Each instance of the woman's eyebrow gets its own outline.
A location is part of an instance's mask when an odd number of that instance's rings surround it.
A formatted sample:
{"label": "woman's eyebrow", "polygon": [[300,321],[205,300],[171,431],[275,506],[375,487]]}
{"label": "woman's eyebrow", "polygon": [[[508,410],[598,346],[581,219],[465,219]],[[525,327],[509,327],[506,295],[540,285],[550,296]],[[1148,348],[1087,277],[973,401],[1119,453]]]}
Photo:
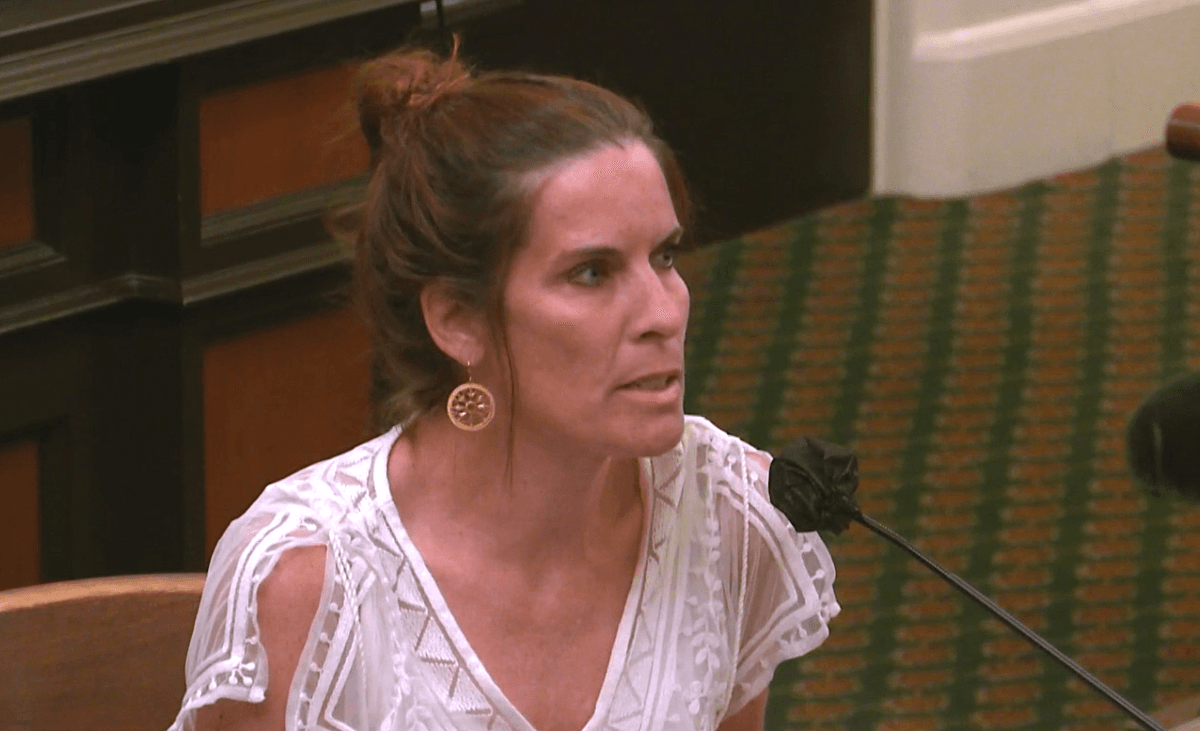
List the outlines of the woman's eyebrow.
{"label": "woman's eyebrow", "polygon": [[590,259],[616,258],[622,255],[618,248],[611,246],[598,245],[596,246],[589,246],[572,249],[562,252],[555,257],[556,261],[570,262]]}
{"label": "woman's eyebrow", "polygon": [[[571,249],[558,253],[554,258],[555,263],[566,262],[572,262],[590,259],[620,258],[624,254],[619,248],[607,245],[592,245]],[[683,230],[680,226],[676,226],[662,239],[658,246],[671,245],[678,243],[682,238]]]}

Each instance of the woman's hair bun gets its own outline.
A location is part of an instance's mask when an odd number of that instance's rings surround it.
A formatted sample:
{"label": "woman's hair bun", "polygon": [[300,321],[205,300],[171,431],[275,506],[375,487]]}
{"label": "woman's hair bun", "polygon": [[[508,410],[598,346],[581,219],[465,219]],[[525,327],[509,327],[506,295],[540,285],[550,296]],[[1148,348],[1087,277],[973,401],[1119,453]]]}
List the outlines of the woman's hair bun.
{"label": "woman's hair bun", "polygon": [[382,144],[385,130],[389,122],[414,117],[429,108],[448,93],[467,84],[471,78],[470,69],[457,57],[458,41],[456,37],[450,57],[444,58],[427,49],[400,50],[372,60],[360,67],[355,80],[355,95],[360,125],[369,146],[376,151]]}

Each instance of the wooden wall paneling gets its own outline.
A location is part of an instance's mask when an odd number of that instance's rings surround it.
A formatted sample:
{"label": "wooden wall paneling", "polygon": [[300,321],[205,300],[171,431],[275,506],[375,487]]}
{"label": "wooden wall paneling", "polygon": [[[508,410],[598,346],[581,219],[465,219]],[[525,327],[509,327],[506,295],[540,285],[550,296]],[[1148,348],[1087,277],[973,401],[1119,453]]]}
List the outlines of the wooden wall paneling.
{"label": "wooden wall paneling", "polygon": [[[77,503],[76,476],[88,479],[90,472],[81,463],[72,447],[84,443],[79,434],[72,436],[72,416],[83,408],[85,383],[87,375],[87,346],[73,335],[73,328],[59,323],[0,336],[0,435],[33,441],[38,445],[38,505],[37,532],[41,539],[39,563],[41,580],[49,581],[72,578],[76,566],[99,554],[85,536],[73,527],[72,517],[81,512]],[[3,525],[0,532],[11,530],[10,526]]]}
{"label": "wooden wall paneling", "polygon": [[0,532],[0,575],[0,590],[35,584],[41,579],[41,556],[39,494],[40,485],[38,463],[39,455],[37,442],[29,438],[0,445],[0,493],[3,497],[3,528]]}
{"label": "wooden wall paneling", "polygon": [[[79,411],[66,411],[58,418],[43,424],[38,431],[40,488],[39,520],[41,541],[42,580],[48,582],[103,574],[101,552],[82,516],[88,515],[90,506],[86,502],[93,479],[86,448],[86,434],[80,428],[86,420]],[[81,379],[62,384],[72,389],[71,401],[78,401]]]}
{"label": "wooden wall paneling", "polygon": [[182,570],[184,549],[185,459],[182,399],[185,395],[178,309],[164,303],[130,302],[0,337],[0,434],[37,434],[39,452],[42,577],[47,581],[116,574]]}
{"label": "wooden wall paneling", "polygon": [[200,211],[205,215],[254,204],[270,198],[356,177],[366,171],[367,151],[357,132],[349,95],[353,66],[342,64],[243,87],[216,92],[199,99]]}
{"label": "wooden wall paneling", "polygon": [[202,95],[300,74],[356,60],[364,60],[384,51],[405,44],[419,28],[421,20],[419,3],[413,1],[357,14],[317,25],[271,35],[248,42],[193,56],[187,63],[197,68],[196,76],[201,84]]}
{"label": "wooden wall paneling", "polygon": [[34,239],[33,161],[31,120],[27,117],[0,122],[0,214],[0,248]]}
{"label": "wooden wall paneling", "polygon": [[90,117],[86,134],[90,167],[86,174],[94,208],[91,220],[91,235],[94,248],[93,276],[100,279],[129,274],[160,283],[163,297],[168,299],[179,269],[180,249],[179,217],[181,180],[188,171],[181,160],[178,133],[180,122],[179,68],[175,65],[160,65],[88,83],[84,91]]}
{"label": "wooden wall paneling", "polygon": [[178,124],[176,130],[176,147],[178,154],[179,176],[179,203],[176,209],[179,241],[179,268],[178,273],[181,289],[185,279],[203,270],[200,254],[201,249],[200,174],[199,132],[199,107],[202,90],[197,64],[193,62],[183,62],[178,65]]}
{"label": "wooden wall paneling", "polygon": [[131,27],[168,19],[173,15],[201,10],[219,4],[225,0],[174,0],[170,2],[141,2],[132,4],[121,0],[106,0],[68,1],[42,0],[36,3],[9,3],[4,16],[0,16],[0,31],[9,36],[5,51],[12,53],[22,53],[66,43],[80,44],[97,35],[109,36],[115,32],[127,31],[124,35],[127,42]]}
{"label": "wooden wall paneling", "polygon": [[4,262],[0,276],[0,332],[33,326],[99,306],[112,297],[101,289],[93,275],[95,218],[103,191],[97,190],[91,128],[96,121],[89,102],[98,82],[51,93],[26,101],[32,112],[32,163],[36,240],[12,248],[25,248],[21,260]]}
{"label": "wooden wall paneling", "polygon": [[266,485],[316,461],[328,458],[371,436],[368,396],[369,361],[365,335],[354,316],[346,310],[334,310],[292,320],[276,327],[208,344],[203,351],[203,395],[206,556],[230,522],[244,511]]}
{"label": "wooden wall paneling", "polygon": [[[106,574],[203,568],[207,540],[205,471],[234,486],[240,478],[212,455],[230,454],[262,440],[260,426],[297,430],[277,446],[247,453],[254,492],[274,477],[352,445],[368,435],[368,368],[365,341],[342,313],[329,312],[328,292],[346,282],[342,259],[325,255],[277,276],[230,276],[189,303],[182,278],[214,269],[188,269],[182,257],[203,248],[200,174],[201,100],[258,83],[290,85],[293,107],[331,114],[345,99],[346,59],[368,57],[399,43],[419,21],[418,5],[412,2],[209,52],[184,62],[153,65],[2,102],[0,118],[15,121],[29,159],[24,187],[28,214],[0,259],[0,439],[23,435],[36,443],[41,579],[58,580]],[[354,133],[357,152],[333,154],[312,168],[317,177],[305,179],[284,166],[284,175],[317,201],[303,210],[304,230],[294,229],[296,209],[267,208],[226,228],[220,245],[242,256],[210,263],[258,266],[265,254],[288,254],[329,241],[319,227],[324,181],[344,179],[365,167],[365,152]],[[235,407],[250,401],[235,384],[248,381],[276,409],[242,418]],[[339,87],[337,100],[315,105],[316,90]],[[280,235],[262,247],[252,230],[272,229]],[[222,373],[237,398],[220,401]],[[289,153],[312,140],[275,146]],[[311,119],[296,131],[321,130]],[[296,115],[272,122],[276,132]]]}
{"label": "wooden wall paneling", "polygon": [[[256,0],[250,3],[221,0],[39,0],[26,2],[7,0],[0,18],[0,35],[6,42],[0,49],[0,100],[32,94],[134,69],[163,64],[237,44],[249,44],[258,39],[288,35],[299,29],[339,26],[345,20],[353,25],[368,18],[390,17],[386,10],[418,5],[414,0]],[[291,47],[289,54],[318,53],[324,38],[317,36],[313,45]]]}
{"label": "wooden wall paneling", "polygon": [[90,86],[49,94],[39,100],[34,129],[34,160],[36,209],[36,228],[40,239],[67,258],[71,274],[70,285],[86,281],[90,266],[93,241],[92,231],[97,202],[93,176],[93,154],[90,137],[93,115],[88,91],[94,87]]}
{"label": "wooden wall paneling", "polygon": [[64,290],[69,284],[66,274],[65,256],[45,241],[47,231],[43,229],[43,223],[50,215],[51,201],[44,198],[45,191],[42,185],[45,170],[44,129],[48,121],[43,104],[36,100],[21,100],[3,105],[0,118],[8,119],[0,127],[0,162],[0,333],[32,319],[18,306],[36,298]]}
{"label": "wooden wall paneling", "polygon": [[209,556],[206,516],[205,456],[206,401],[204,387],[205,348],[215,343],[232,341],[270,331],[310,317],[319,317],[347,307],[349,268],[342,262],[338,265],[318,268],[304,273],[256,285],[237,286],[230,292],[197,301],[186,307],[183,334],[183,410],[185,434],[181,462],[184,466],[184,569],[192,572],[206,570]]}
{"label": "wooden wall paneling", "polygon": [[[419,19],[418,4],[411,2],[276,36],[194,58],[183,65],[196,109],[195,157],[201,169],[196,215],[200,223],[200,247],[185,247],[185,301],[203,299],[238,288],[301,274],[345,258],[330,241],[323,216],[331,208],[361,199],[368,155],[358,133],[350,97],[350,77],[358,61],[400,44]],[[206,276],[219,272],[216,282]]]}
{"label": "wooden wall paneling", "polygon": [[31,340],[44,339],[32,349],[52,350],[45,342],[69,343],[78,371],[62,386],[71,396],[47,449],[58,450],[66,466],[60,479],[45,479],[43,510],[45,573],[51,579],[180,569],[181,562],[180,417],[179,312],[169,301],[178,297],[180,165],[177,148],[178,70],[160,65],[98,80],[52,94],[39,102],[35,139],[35,182],[39,235],[66,257],[65,273],[55,284],[66,292],[49,292],[62,306],[29,324]]}
{"label": "wooden wall paneling", "polygon": [[178,306],[185,177],[196,170],[180,152],[187,149],[181,134],[188,108],[183,99],[179,66],[161,65],[102,79],[88,86],[90,181],[96,207],[91,217],[94,277],[134,277],[145,296],[101,309],[78,320],[90,344],[86,410],[76,418],[82,420],[93,482],[86,497],[94,512],[88,526],[102,554],[102,573],[140,573],[180,570],[184,562],[185,482],[183,474],[185,377],[182,314]]}
{"label": "wooden wall paneling", "polygon": [[145,573],[179,571],[184,561],[185,488],[183,450],[186,429],[183,420],[185,394],[181,315],[176,307],[164,303],[131,301],[99,312],[88,318],[91,347],[87,400],[89,462],[95,482],[89,501],[95,512],[87,520],[103,553],[103,573]]}
{"label": "wooden wall paneling", "polygon": [[180,476],[179,491],[181,516],[180,535],[181,562],[179,570],[203,573],[207,568],[204,480],[204,435],[203,356],[204,340],[200,329],[188,312],[184,311],[179,332],[179,409],[180,437],[179,450],[176,456]]}
{"label": "wooden wall paneling", "polygon": [[38,243],[58,258],[6,273],[0,305],[10,304],[0,339],[0,435],[17,428],[39,435],[41,574],[47,581],[117,573],[178,570],[181,566],[180,412],[179,313],[176,307],[137,298],[171,300],[179,256],[180,157],[176,146],[178,69],[159,65],[47,93],[26,103],[32,110],[32,173]]}
{"label": "wooden wall paneling", "polygon": [[[191,288],[198,279],[207,290],[204,295],[185,302],[185,314],[197,331],[202,344],[233,338],[262,330],[270,329],[297,318],[349,306],[351,277],[350,261],[341,255],[335,261],[262,280],[254,276],[244,276],[243,267],[234,267],[185,281],[185,287]],[[252,261],[244,268],[250,270],[258,264]],[[321,236],[327,241],[328,237],[322,229]]]}
{"label": "wooden wall paneling", "polygon": [[188,233],[198,238],[198,224],[183,228],[189,180],[195,177],[178,132],[187,109],[182,109],[178,65],[163,65],[96,80],[14,104],[32,109],[32,170],[36,240],[0,250],[0,332],[32,326],[130,299],[178,300],[182,241]]}

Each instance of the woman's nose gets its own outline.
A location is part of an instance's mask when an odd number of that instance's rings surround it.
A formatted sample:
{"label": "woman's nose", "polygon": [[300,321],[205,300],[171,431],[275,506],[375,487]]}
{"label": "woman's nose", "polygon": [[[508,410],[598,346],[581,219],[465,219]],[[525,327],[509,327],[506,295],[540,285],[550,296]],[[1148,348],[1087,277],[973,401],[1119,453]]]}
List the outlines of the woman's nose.
{"label": "woman's nose", "polygon": [[658,337],[667,339],[681,337],[686,328],[689,306],[689,295],[687,287],[677,272],[673,269],[662,271],[652,270],[640,279],[643,283],[635,299],[634,305],[636,314],[635,320],[639,337]]}

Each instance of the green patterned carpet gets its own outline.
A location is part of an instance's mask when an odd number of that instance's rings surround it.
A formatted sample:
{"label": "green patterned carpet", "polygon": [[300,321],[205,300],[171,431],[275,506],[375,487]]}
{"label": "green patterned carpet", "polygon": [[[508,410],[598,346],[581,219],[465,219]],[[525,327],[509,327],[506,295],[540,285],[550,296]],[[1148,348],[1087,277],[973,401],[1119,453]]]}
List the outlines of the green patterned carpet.
{"label": "green patterned carpet", "polygon": [[[694,294],[689,349],[688,409],[772,451],[802,433],[849,445],[859,454],[863,511],[891,527],[971,582],[1146,711],[1200,692],[1200,506],[1144,496],[1127,476],[1124,423],[1143,397],[1168,378],[1200,366],[1200,248],[1200,166],[1172,161],[1159,149],[1002,193],[944,202],[879,197],[832,208],[692,253],[682,265]],[[767,728],[880,730],[969,729],[1110,729],[1131,727],[1122,714],[905,555],[857,525],[828,541],[839,570],[835,586],[843,607],[828,642],[811,656],[781,667],[773,687]]]}

